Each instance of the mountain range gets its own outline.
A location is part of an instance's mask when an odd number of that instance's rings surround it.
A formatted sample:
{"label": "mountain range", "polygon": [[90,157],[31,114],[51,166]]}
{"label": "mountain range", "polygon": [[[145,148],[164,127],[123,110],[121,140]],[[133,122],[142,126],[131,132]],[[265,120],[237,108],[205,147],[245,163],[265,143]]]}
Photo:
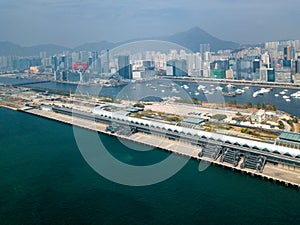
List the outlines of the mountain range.
{"label": "mountain range", "polygon": [[81,45],[74,48],[70,48],[58,45],[52,44],[37,45],[29,47],[24,47],[14,43],[7,41],[0,41],[0,56],[37,56],[41,52],[45,52],[49,55],[60,53],[64,51],[78,51],[82,50],[91,51],[100,51],[106,49],[111,49],[120,45],[134,41],[143,40],[161,40],[166,41],[173,42],[191,50],[194,52],[198,52],[201,44],[205,44],[209,43],[212,51],[215,51],[225,49],[236,49],[240,47],[240,44],[230,41],[225,41],[215,37],[203,30],[198,27],[195,27],[183,32],[179,32],[172,35],[166,36],[148,38],[127,40],[128,41],[114,43],[112,42],[105,41],[90,43],[86,43]]}

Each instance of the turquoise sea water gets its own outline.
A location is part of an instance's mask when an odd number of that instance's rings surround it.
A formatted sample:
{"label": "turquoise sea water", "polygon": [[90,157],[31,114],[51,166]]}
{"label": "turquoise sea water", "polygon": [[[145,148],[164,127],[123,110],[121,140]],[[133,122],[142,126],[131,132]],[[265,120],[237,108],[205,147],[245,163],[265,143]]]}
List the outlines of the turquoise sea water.
{"label": "turquoise sea water", "polygon": [[[300,224],[300,191],[238,173],[216,166],[211,166],[203,172],[198,172],[198,162],[192,159],[179,173],[167,180],[158,184],[142,187],[133,187],[120,185],[107,180],[99,175],[90,168],[81,155],[74,139],[72,127],[68,125],[23,113],[0,108],[0,224],[29,224],[158,224],[296,224]],[[166,157],[169,153],[159,150],[153,150],[149,152],[141,152],[129,150],[115,138],[104,135],[100,135],[103,142],[110,147],[110,151],[121,160],[137,164],[150,164]]]}

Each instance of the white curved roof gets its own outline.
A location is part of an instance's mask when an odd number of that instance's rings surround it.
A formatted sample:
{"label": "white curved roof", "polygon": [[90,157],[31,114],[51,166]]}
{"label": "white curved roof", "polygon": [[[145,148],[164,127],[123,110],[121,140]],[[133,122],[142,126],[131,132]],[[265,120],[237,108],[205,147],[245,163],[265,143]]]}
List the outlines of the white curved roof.
{"label": "white curved roof", "polygon": [[136,123],[136,124],[168,130],[170,129],[171,131],[180,133],[189,134],[195,136],[204,137],[208,139],[212,139],[218,141],[229,142],[232,144],[236,144],[242,146],[247,146],[270,152],[277,152],[283,155],[285,154],[295,157],[297,156],[300,157],[300,150],[272,144],[251,140],[235,137],[209,132],[202,131],[184,127],[173,125],[163,123],[159,122],[136,118],[126,116],[117,114],[113,112],[106,111],[101,109],[103,105],[94,108],[93,113],[99,116],[109,118],[114,118],[120,120],[127,121],[131,123]]}

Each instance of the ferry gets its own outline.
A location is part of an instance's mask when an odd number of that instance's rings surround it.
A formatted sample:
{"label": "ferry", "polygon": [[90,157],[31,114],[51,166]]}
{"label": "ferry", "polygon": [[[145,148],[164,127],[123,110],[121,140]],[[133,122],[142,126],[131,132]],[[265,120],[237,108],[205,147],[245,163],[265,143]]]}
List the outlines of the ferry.
{"label": "ferry", "polygon": [[264,93],[268,93],[272,90],[269,88],[261,88],[261,89],[253,93],[253,96],[254,98],[258,96],[259,95],[263,95]]}

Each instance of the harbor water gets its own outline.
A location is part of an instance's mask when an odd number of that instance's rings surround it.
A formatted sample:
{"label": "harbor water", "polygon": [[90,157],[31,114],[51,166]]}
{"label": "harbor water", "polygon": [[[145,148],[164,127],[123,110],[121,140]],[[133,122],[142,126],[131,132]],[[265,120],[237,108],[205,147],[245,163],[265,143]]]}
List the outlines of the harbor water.
{"label": "harbor water", "polygon": [[[231,88],[226,85],[213,83],[202,82],[180,82],[169,80],[150,80],[150,81],[131,83],[126,85],[113,87],[104,87],[100,85],[86,85],[80,86],[80,93],[85,94],[113,97],[124,99],[136,100],[140,100],[145,97],[152,96],[164,98],[173,96],[188,99],[194,98],[206,102],[227,102],[234,101],[239,104],[250,102],[255,105],[261,103],[275,104],[278,109],[294,115],[300,117],[300,98],[294,98],[290,95],[300,90],[293,88],[285,89],[283,88],[273,87],[271,92],[261,95],[257,95],[257,97],[253,97],[253,93],[265,87],[240,85],[235,85]],[[42,83],[23,85],[29,87],[34,88],[68,92],[78,92],[77,85],[68,83],[50,82]],[[15,85],[19,83],[31,83],[33,80],[22,80],[11,78],[0,77],[0,83]],[[239,89],[244,91],[242,93],[238,94],[234,97],[222,96],[222,92],[228,93],[235,92]],[[203,90],[198,89],[199,86],[205,86]],[[288,102],[284,97],[289,96]],[[217,90],[219,86],[223,90]],[[216,94],[222,97],[215,97]],[[285,90],[285,94],[280,94]]]}
{"label": "harbor water", "polygon": [[[212,165],[202,172],[198,171],[199,162],[195,160],[189,160],[185,167],[172,177],[160,183],[151,186],[137,187],[125,186],[110,182],[93,171],[84,160],[76,144],[73,133],[72,126],[43,118],[16,111],[0,108],[0,178],[0,224],[29,224],[119,224],[256,224],[300,224],[299,212],[300,206],[300,195],[298,190],[256,178]],[[134,165],[146,165],[155,163],[167,157],[170,153],[157,149],[141,152],[128,149],[116,138],[100,134],[101,141],[109,147],[110,153],[119,160]]]}
{"label": "harbor water", "polygon": [[[252,86],[236,85],[232,88],[228,88],[227,85],[211,83],[185,82],[176,82],[168,80],[153,80],[145,82],[139,82],[122,86],[112,87],[103,87],[99,85],[87,86],[81,86],[80,89],[83,94],[89,93],[89,94],[113,97],[124,99],[136,100],[140,100],[145,97],[150,96],[154,96],[164,98],[174,96],[189,99],[193,98],[207,102],[227,102],[234,101],[238,104],[243,104],[247,102],[251,102],[254,105],[261,103],[275,104],[278,109],[294,115],[300,117],[300,98],[294,98],[290,96],[300,89],[288,89],[273,87],[271,91],[253,98],[253,93],[264,87]],[[75,92],[77,87],[75,84],[48,82],[50,83],[32,84],[27,86],[37,88],[45,88],[51,90],[65,91],[70,92],[70,91]],[[222,92],[229,93],[235,92],[239,89],[244,91],[241,93],[234,96],[236,97],[222,96]],[[204,92],[198,89],[199,86],[205,86]],[[283,96],[288,96],[289,100],[287,101]],[[284,95],[279,94],[286,90]],[[223,89],[222,90],[218,90],[217,86]]]}

